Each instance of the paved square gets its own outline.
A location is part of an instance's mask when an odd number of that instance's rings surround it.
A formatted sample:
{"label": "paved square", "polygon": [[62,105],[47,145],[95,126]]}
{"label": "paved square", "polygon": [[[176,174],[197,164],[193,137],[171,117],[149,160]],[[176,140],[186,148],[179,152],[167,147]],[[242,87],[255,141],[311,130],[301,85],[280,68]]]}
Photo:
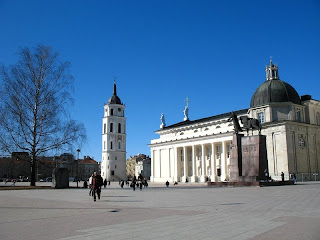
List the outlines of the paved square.
{"label": "paved square", "polygon": [[142,190],[133,191],[128,187],[121,189],[117,183],[112,183],[110,187],[103,189],[101,199],[96,202],[88,195],[88,189],[80,189],[72,188],[68,189],[12,190],[0,190],[0,240],[17,240],[21,239],[46,240],[57,239],[64,240],[137,239],[141,240],[148,239],[230,239],[234,240],[249,239],[253,240],[284,239],[297,240],[309,239],[320,240],[320,183],[299,183],[293,186],[263,187],[226,187],[222,188],[191,184],[166,187],[152,184]]}

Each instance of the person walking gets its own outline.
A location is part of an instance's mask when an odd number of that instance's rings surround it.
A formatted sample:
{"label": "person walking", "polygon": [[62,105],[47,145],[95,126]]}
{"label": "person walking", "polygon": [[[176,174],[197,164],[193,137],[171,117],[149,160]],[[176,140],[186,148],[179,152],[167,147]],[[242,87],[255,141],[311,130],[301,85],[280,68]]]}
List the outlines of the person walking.
{"label": "person walking", "polygon": [[92,186],[92,184],[93,174],[92,174],[89,179],[89,185],[90,191],[89,192],[89,196],[92,196],[93,191]]}
{"label": "person walking", "polygon": [[104,187],[105,189],[107,185],[107,180],[105,179],[103,183]]}
{"label": "person walking", "polygon": [[131,182],[133,189],[134,192],[136,187],[136,182],[137,180],[135,174],[132,179],[132,184]]}
{"label": "person walking", "polygon": [[143,177],[141,173],[140,173],[138,177],[138,180],[140,191],[142,191],[142,186],[144,177]]}
{"label": "person walking", "polygon": [[95,172],[94,171],[94,175],[92,179],[92,188],[94,201],[96,201],[96,193],[98,197],[99,200],[100,198],[102,182],[102,177]]}
{"label": "person walking", "polygon": [[169,187],[169,183],[170,182],[166,181],[166,187]]}
{"label": "person walking", "polygon": [[285,173],[281,172],[281,179],[283,183],[284,181],[284,174]]}

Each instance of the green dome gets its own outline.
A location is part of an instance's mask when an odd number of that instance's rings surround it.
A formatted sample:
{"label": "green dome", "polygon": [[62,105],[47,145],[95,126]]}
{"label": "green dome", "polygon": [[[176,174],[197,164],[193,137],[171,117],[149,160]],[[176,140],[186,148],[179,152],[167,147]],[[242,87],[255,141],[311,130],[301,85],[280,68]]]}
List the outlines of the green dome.
{"label": "green dome", "polygon": [[272,103],[283,102],[291,102],[297,104],[301,104],[301,101],[299,96],[296,90],[289,84],[283,81],[279,80],[268,80],[259,86],[253,95],[251,99],[250,108],[256,107]]}

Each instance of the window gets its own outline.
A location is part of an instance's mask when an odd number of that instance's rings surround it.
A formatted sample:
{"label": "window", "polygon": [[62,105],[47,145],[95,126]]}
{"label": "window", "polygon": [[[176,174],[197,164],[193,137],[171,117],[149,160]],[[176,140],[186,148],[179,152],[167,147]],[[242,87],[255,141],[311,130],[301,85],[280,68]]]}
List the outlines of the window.
{"label": "window", "polygon": [[110,132],[113,132],[113,123],[110,123]]}
{"label": "window", "polygon": [[210,160],[211,152],[211,147],[206,147],[207,156],[207,160]]}
{"label": "window", "polygon": [[115,170],[117,167],[117,165],[115,165]]}
{"label": "window", "polygon": [[265,122],[264,113],[265,112],[259,112],[258,115],[258,119],[260,123],[264,123]]}
{"label": "window", "polygon": [[114,170],[112,170],[111,173],[112,177],[114,174]]}
{"label": "window", "polygon": [[104,128],[103,132],[106,133],[106,124],[104,124]]}
{"label": "window", "polygon": [[113,149],[113,144],[114,143],[110,142],[110,149]]}
{"label": "window", "polygon": [[320,113],[317,113],[316,116],[316,124],[319,125],[320,125]]}
{"label": "window", "polygon": [[217,159],[220,159],[221,157],[221,146],[219,145],[217,145],[216,149],[216,153]]}
{"label": "window", "polygon": [[104,150],[106,148],[105,144],[105,140],[104,143]]}
{"label": "window", "polygon": [[300,147],[304,148],[306,146],[306,142],[305,141],[301,136],[298,141]]}
{"label": "window", "polygon": [[117,156],[115,156],[115,160],[117,160]]}
{"label": "window", "polygon": [[121,142],[118,142],[118,149],[121,149]]}
{"label": "window", "polygon": [[111,116],[113,116],[113,109],[111,109]]}
{"label": "window", "polygon": [[298,110],[296,112],[296,120],[297,122],[301,122],[301,112],[302,111]]}
{"label": "window", "polygon": [[231,144],[228,144],[227,147],[227,158],[230,158]]}
{"label": "window", "polygon": [[118,133],[121,133],[121,123],[119,123],[118,126]]}

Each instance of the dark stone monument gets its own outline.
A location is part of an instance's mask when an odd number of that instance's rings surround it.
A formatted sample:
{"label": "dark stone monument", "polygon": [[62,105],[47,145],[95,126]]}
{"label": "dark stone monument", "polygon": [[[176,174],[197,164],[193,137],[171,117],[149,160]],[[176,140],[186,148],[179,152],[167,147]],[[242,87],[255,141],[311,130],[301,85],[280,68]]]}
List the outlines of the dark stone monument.
{"label": "dark stone monument", "polygon": [[[233,136],[232,146],[230,156],[230,182],[257,182],[263,180],[267,180],[268,176],[264,173],[268,172],[267,152],[266,147],[266,136],[260,134],[261,132],[261,125],[256,124],[256,125],[249,129],[255,129],[259,130],[259,135],[253,136],[249,136],[249,130],[247,124],[245,128],[248,136],[245,136],[242,134],[237,133],[243,130],[237,125],[235,128],[235,132]],[[234,122],[237,117],[233,114],[232,118]],[[256,122],[255,119],[250,119],[251,122]]]}
{"label": "dark stone monument", "polygon": [[52,183],[52,187],[55,188],[60,189],[65,188],[69,188],[69,171],[67,168],[63,167],[58,167],[53,170]]}

